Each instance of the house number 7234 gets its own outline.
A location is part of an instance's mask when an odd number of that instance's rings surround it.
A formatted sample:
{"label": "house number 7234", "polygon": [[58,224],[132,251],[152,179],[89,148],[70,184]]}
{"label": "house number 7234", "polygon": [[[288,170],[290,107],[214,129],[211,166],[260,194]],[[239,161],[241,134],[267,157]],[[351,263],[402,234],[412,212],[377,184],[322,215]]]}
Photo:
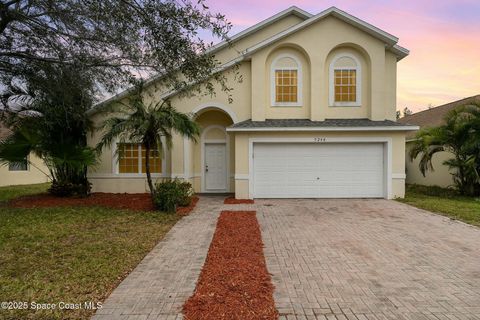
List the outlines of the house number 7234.
{"label": "house number 7234", "polygon": [[326,138],[315,137],[314,140],[314,142],[325,142],[326,140]]}

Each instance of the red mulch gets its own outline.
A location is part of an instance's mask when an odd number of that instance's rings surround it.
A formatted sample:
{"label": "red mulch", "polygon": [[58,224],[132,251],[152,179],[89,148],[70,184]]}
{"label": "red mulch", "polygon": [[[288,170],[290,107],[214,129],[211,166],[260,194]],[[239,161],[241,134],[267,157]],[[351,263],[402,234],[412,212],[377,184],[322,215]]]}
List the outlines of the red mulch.
{"label": "red mulch", "polygon": [[250,199],[237,199],[232,196],[230,197],[229,197],[224,200],[224,204],[253,204],[254,202],[254,200]]}
{"label": "red mulch", "polygon": [[[42,194],[38,195],[21,197],[10,201],[8,205],[12,207],[27,208],[55,207],[76,206],[98,206],[119,209],[127,209],[137,211],[151,211],[155,210],[152,203],[150,194],[146,193],[131,194],[105,193],[92,193],[91,195],[85,198],[68,198],[56,197],[49,194]],[[176,212],[182,215],[186,215],[192,211],[198,201],[198,197],[194,197],[189,207],[179,207]]]}
{"label": "red mulch", "polygon": [[223,211],[219,218],[214,236],[194,294],[187,301],[183,307],[184,318],[188,320],[227,319],[278,319],[278,313],[275,307],[273,297],[273,287],[270,276],[267,270],[263,250],[263,245],[259,225],[254,211]]}

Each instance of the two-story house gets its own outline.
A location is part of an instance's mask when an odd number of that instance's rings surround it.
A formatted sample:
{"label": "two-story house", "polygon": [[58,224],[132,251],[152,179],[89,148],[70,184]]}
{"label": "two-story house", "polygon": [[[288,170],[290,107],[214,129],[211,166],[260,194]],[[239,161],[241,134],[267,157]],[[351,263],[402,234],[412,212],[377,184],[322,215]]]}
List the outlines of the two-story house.
{"label": "two-story house", "polygon": [[[154,163],[154,177],[177,177],[191,181],[196,192],[215,193],[234,192],[237,198],[391,198],[404,196],[405,174],[405,134],[418,127],[395,123],[397,62],[408,55],[408,51],[397,44],[398,38],[334,7],[313,15],[294,6],[259,23],[232,37],[231,44],[221,43],[212,48],[217,60],[222,62],[221,72],[232,79],[235,74],[229,71],[235,64],[243,78],[243,82],[229,81],[233,86],[233,103],[229,103],[227,94],[218,89],[215,97],[208,96],[183,98],[171,93],[171,102],[180,112],[193,113],[203,132],[197,143],[175,136],[173,148]],[[104,152],[99,166],[88,175],[95,192],[146,192],[147,188],[143,166],[142,147],[136,144],[116,145],[108,152]],[[125,151],[122,159],[115,159],[115,149],[121,147]],[[109,102],[126,98],[127,91],[112,98]],[[92,112],[92,119],[98,123],[102,116]],[[155,92],[156,97],[165,97],[165,92]],[[93,146],[100,136],[94,136],[90,142]]]}

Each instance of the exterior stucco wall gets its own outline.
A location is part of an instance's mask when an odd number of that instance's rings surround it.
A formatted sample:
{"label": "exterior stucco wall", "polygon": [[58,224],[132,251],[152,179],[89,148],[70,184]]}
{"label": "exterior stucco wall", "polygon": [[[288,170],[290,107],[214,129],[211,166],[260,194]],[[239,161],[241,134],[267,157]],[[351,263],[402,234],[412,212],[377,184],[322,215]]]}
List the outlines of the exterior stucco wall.
{"label": "exterior stucco wall", "polygon": [[392,188],[391,193],[391,198],[400,197],[404,197],[405,189],[404,185],[405,183],[405,143],[404,132],[398,132],[394,133],[390,132],[290,132],[235,132],[235,194],[237,198],[246,199],[250,197],[249,187],[250,171],[250,161],[249,157],[250,139],[266,138],[279,140],[283,139],[300,138],[314,139],[320,137],[324,138],[329,139],[334,143],[334,138],[351,139],[355,141],[362,138],[385,138],[391,141],[392,150],[391,157],[391,184]]}
{"label": "exterior stucco wall", "polygon": [[[92,192],[127,193],[141,193],[148,192],[148,187],[145,174],[118,174],[118,163],[114,155],[114,149],[112,147],[104,148],[100,155],[96,166],[89,168],[88,174],[88,178],[92,185]],[[171,156],[172,150],[167,150],[164,154],[162,161],[165,163],[165,172],[151,175],[155,183],[165,177],[170,177],[171,173]],[[95,147],[101,139],[103,132],[99,130],[95,130],[92,134],[87,134],[87,144],[92,147]],[[93,124],[96,128],[100,128],[105,118],[111,116],[98,113],[91,117]],[[176,144],[173,149],[177,148]]]}
{"label": "exterior stucco wall", "polygon": [[441,152],[434,155],[432,161],[434,171],[427,171],[425,177],[424,177],[419,169],[420,156],[411,161],[409,155],[409,150],[411,149],[413,142],[407,142],[406,147],[406,183],[411,184],[416,184],[430,186],[450,187],[454,185],[451,172],[447,166],[443,165],[444,160],[452,159],[453,155],[447,152]]}
{"label": "exterior stucco wall", "polygon": [[[236,70],[228,70],[223,73],[227,79],[227,85],[234,89],[230,92],[232,101],[230,102],[227,93],[222,91],[219,84],[214,84],[215,96],[205,95],[198,95],[191,97],[186,97],[176,96],[172,97],[171,102],[174,107],[181,112],[188,113],[199,111],[212,107],[215,109],[216,106],[228,110],[235,115],[237,123],[251,118],[251,97],[252,93],[251,80],[251,63],[247,61],[241,63]],[[157,98],[159,97],[160,93],[157,93]]]}
{"label": "exterior stucco wall", "polygon": [[[396,59],[393,54],[386,52],[384,43],[364,32],[334,17],[327,17],[302,30],[298,31],[279,41],[256,52],[251,58],[252,68],[252,88],[256,88],[251,97],[252,119],[258,121],[263,121],[271,115],[270,107],[270,80],[268,76],[270,68],[270,58],[275,51],[287,48],[298,51],[309,62],[310,70],[309,88],[304,88],[306,105],[302,107],[311,120],[323,120],[327,118],[350,118],[367,117],[373,120],[395,120],[396,82],[392,81],[396,76]],[[334,51],[344,50],[355,53],[360,58],[362,66],[362,99],[360,107],[333,107],[329,105],[329,62]],[[282,107],[282,115],[288,118],[294,118],[303,112],[297,107]],[[309,108],[308,102],[313,107]]]}
{"label": "exterior stucco wall", "polygon": [[289,15],[259,30],[252,34],[233,43],[231,47],[226,47],[225,49],[221,50],[215,54],[215,58],[222,63],[225,63],[237,57],[239,53],[263,40],[268,38],[282,31],[287,29],[292,26],[304,21],[304,20],[294,15]]}
{"label": "exterior stucco wall", "polygon": [[44,183],[49,181],[47,174],[49,173],[48,169],[43,162],[39,158],[32,154],[29,157],[30,163],[27,171],[9,171],[8,165],[4,165],[0,166],[0,186],[19,185],[31,184]]}

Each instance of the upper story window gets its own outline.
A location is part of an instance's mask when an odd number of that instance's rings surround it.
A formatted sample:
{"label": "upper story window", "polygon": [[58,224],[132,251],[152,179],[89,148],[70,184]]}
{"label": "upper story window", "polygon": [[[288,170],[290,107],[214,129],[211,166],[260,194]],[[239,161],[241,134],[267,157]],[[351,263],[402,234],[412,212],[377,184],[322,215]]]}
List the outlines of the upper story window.
{"label": "upper story window", "polygon": [[330,65],[329,82],[330,91],[329,94],[329,98],[330,106],[361,106],[361,65],[358,59],[354,55],[345,53],[344,54],[340,54],[334,57]]}
{"label": "upper story window", "polygon": [[[136,174],[145,173],[146,163],[146,152],[145,147],[140,144],[132,143],[119,143],[117,145],[119,154],[118,169],[118,173],[125,173]],[[150,169],[151,173],[162,173],[162,159],[160,153],[156,150],[150,150]]]}
{"label": "upper story window", "polygon": [[290,54],[283,54],[275,58],[272,63],[271,80],[272,105],[277,106],[301,106],[302,102],[302,98],[301,94],[302,90],[301,82],[302,76],[302,71],[301,64],[298,58]]}

